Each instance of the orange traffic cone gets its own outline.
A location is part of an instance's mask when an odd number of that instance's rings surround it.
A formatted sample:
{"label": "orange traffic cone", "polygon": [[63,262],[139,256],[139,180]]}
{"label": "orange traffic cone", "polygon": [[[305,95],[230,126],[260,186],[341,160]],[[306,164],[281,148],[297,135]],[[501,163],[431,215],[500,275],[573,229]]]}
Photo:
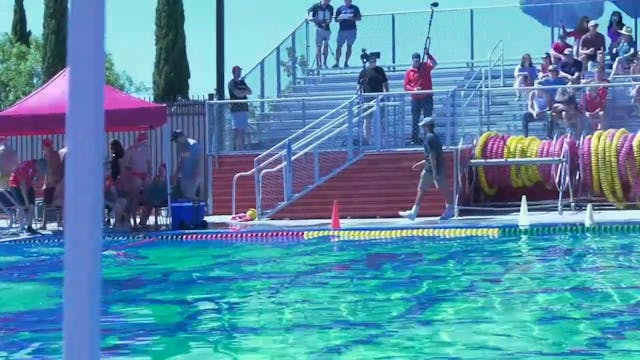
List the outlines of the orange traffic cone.
{"label": "orange traffic cone", "polygon": [[339,229],[341,228],[339,210],[339,205],[337,200],[334,200],[333,205],[331,221],[331,228],[334,229]]}

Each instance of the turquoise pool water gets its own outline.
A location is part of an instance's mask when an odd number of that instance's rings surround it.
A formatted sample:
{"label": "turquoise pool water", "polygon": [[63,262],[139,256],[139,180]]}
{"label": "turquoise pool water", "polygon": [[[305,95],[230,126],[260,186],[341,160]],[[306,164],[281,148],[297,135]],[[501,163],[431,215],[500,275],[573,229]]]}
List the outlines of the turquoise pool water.
{"label": "turquoise pool water", "polygon": [[[104,253],[103,322],[103,358],[204,359],[517,359],[524,358],[627,359],[640,357],[640,251],[638,235],[584,235],[446,240],[405,239],[391,242],[331,242],[326,239],[286,244],[234,244],[218,242],[157,242]],[[60,359],[61,352],[61,323],[62,245],[11,245],[0,245],[0,358]]]}

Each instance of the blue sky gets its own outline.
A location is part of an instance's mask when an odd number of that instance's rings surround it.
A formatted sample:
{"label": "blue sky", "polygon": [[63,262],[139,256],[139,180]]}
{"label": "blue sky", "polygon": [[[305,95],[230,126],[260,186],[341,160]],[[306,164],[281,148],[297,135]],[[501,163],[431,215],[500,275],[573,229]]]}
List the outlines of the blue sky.
{"label": "blue sky", "polygon": [[[288,0],[226,0],[226,69],[236,64],[249,69],[268,53],[304,19],[307,9],[314,1]],[[113,56],[118,69],[127,71],[134,79],[150,86],[155,53],[154,40],[156,0],[107,0],[107,22],[106,43],[107,49]],[[184,0],[186,24],[187,50],[192,76],[190,82],[192,95],[203,95],[213,91],[216,82],[215,63],[215,0]],[[465,12],[443,14],[434,20],[434,48],[447,58],[466,58],[468,51],[464,43],[469,38],[467,26],[468,18]],[[485,27],[488,39],[477,38],[477,53],[482,54],[496,41],[495,37],[503,36],[510,27],[519,26],[525,17],[513,18],[516,9],[500,12],[487,10],[476,13],[476,26]],[[360,7],[363,14],[425,10],[430,2],[423,0],[362,0],[353,2]],[[43,0],[25,0],[29,28],[38,36],[42,33]],[[519,0],[441,0],[441,9],[469,7],[472,2],[474,7],[501,5],[517,5]],[[0,0],[0,32],[10,31],[13,7],[13,0]],[[424,38],[424,18],[407,21],[405,32],[415,32],[420,40]],[[381,36],[387,32],[388,26],[385,21],[380,20],[380,24],[369,24],[373,34],[379,32]],[[401,49],[402,56],[408,55],[410,48],[421,48],[423,40]],[[332,4],[337,7],[342,4],[342,0],[333,0]],[[457,44],[460,52],[448,51]],[[548,34],[543,29],[538,29],[540,34]],[[525,20],[529,24],[536,25],[532,20]],[[403,33],[398,36],[404,38],[409,35]],[[439,40],[445,38],[454,39],[447,41]],[[549,37],[539,36],[545,40]],[[516,53],[521,49],[513,49]]]}

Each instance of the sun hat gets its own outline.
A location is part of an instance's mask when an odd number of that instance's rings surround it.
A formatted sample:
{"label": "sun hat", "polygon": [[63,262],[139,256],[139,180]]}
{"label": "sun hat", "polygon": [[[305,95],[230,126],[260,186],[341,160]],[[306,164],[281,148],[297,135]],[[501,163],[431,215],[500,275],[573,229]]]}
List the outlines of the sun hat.
{"label": "sun hat", "polygon": [[626,35],[633,35],[633,30],[632,28],[628,26],[624,26],[623,29],[619,30],[619,33]]}

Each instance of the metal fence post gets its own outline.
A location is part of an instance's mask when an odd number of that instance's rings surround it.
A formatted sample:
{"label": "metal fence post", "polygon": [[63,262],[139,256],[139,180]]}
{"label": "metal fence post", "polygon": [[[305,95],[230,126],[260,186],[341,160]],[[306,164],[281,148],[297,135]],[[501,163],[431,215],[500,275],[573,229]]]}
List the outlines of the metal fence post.
{"label": "metal fence post", "polygon": [[292,86],[296,84],[297,82],[297,61],[298,57],[296,49],[296,35],[295,30],[291,35],[292,46],[291,47],[291,72]]}
{"label": "metal fence post", "polygon": [[474,31],[475,33],[474,24],[474,10],[470,8],[470,52],[471,66],[471,70],[473,70],[474,64],[475,40]]}
{"label": "metal fence post", "polygon": [[354,117],[353,108],[353,101],[350,101],[349,104],[348,108],[347,121],[347,157],[350,161],[353,157],[353,115]]}
{"label": "metal fence post", "polygon": [[391,14],[391,24],[392,30],[391,28],[392,46],[392,63],[396,65],[396,23],[395,14]]}
{"label": "metal fence post", "polygon": [[375,103],[375,108],[373,116],[373,122],[376,151],[380,151],[382,146],[382,132],[381,125],[382,121],[381,110],[381,103],[380,105],[381,95],[377,95]]}
{"label": "metal fence post", "polygon": [[281,73],[281,52],[280,47],[276,47],[276,89],[277,97],[279,98],[281,94],[282,90]]}
{"label": "metal fence post", "polygon": [[286,147],[285,159],[283,186],[284,184],[284,199],[286,203],[291,199],[293,190],[293,186],[292,182],[293,178],[292,149],[292,145],[290,140],[287,140]]}
{"label": "metal fence post", "polygon": [[304,97],[301,102],[302,122],[302,126],[303,128],[306,127],[306,122],[307,118],[306,113],[306,102]]}
{"label": "metal fence post", "polygon": [[[259,67],[260,71],[260,99],[265,99],[265,68],[264,61],[263,59],[260,63]],[[265,102],[261,100],[260,105],[261,113],[265,113]]]}
{"label": "metal fence post", "polygon": [[319,160],[320,155],[319,151],[319,147],[315,146],[313,150],[314,164],[314,179],[315,179],[314,183],[316,184],[319,182],[320,178],[320,158]]}
{"label": "metal fence post", "polygon": [[259,161],[254,159],[254,173],[255,181],[254,179],[255,185],[256,207],[256,211],[258,215],[258,218],[262,218],[263,213],[262,204],[262,200],[260,175],[261,171]]}

